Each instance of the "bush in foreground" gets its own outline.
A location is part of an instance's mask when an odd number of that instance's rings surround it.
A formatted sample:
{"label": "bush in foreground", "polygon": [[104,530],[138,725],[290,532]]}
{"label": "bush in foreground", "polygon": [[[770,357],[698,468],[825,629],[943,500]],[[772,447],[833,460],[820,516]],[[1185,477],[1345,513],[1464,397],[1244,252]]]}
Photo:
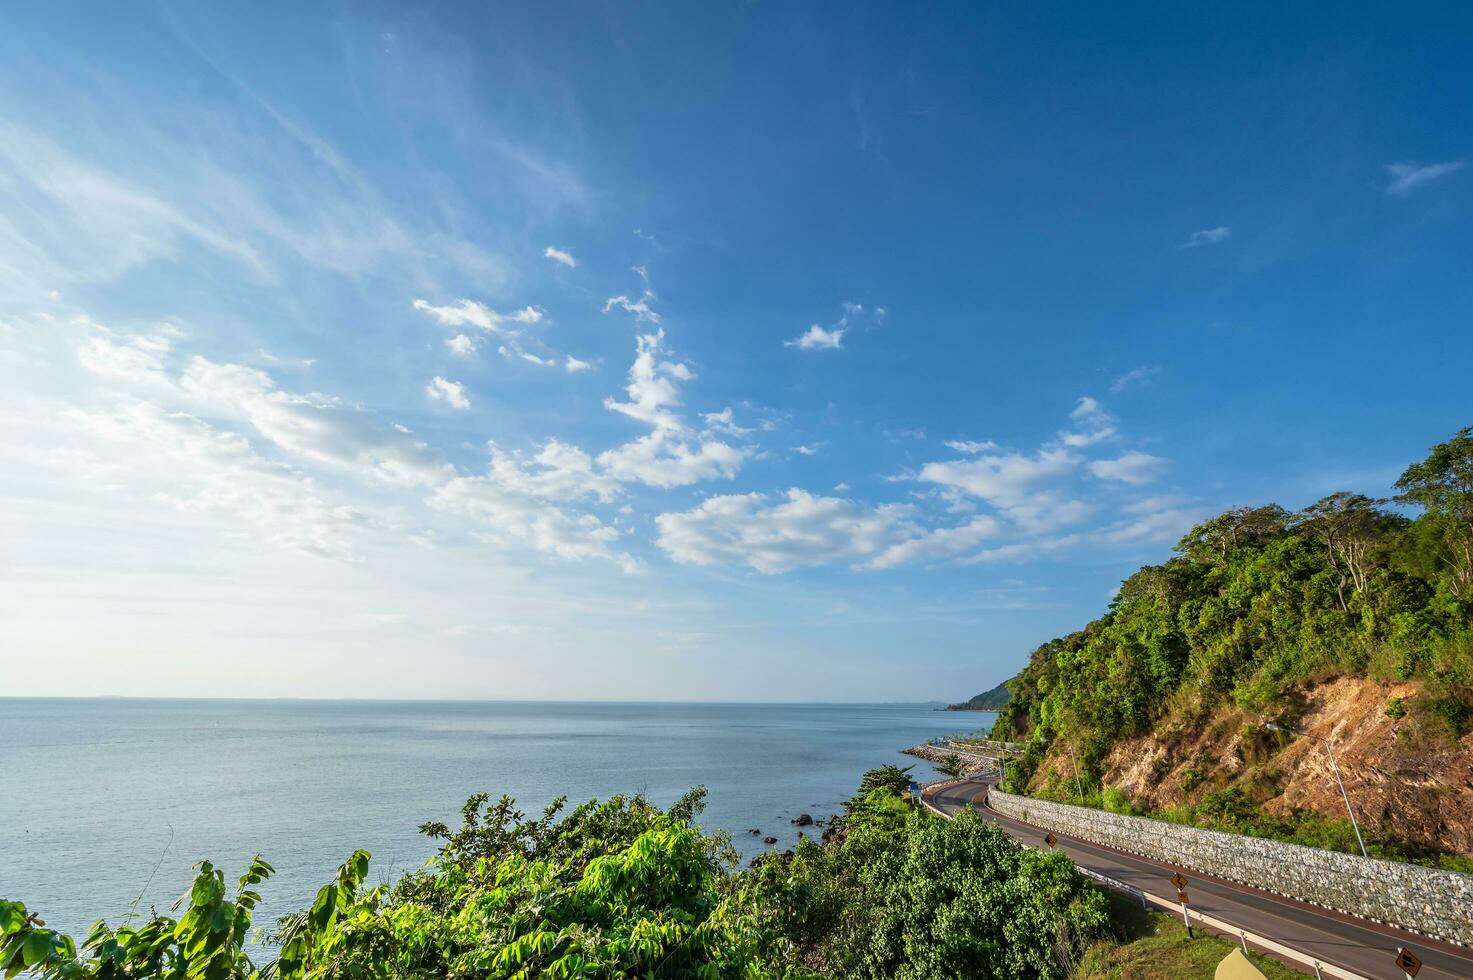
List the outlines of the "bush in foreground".
{"label": "bush in foreground", "polygon": [[664,810],[637,796],[587,803],[564,814],[561,801],[529,820],[505,797],[492,806],[484,795],[468,800],[459,830],[432,822],[420,829],[443,843],[428,865],[391,886],[366,887],[370,855],[357,850],[305,910],[283,917],[263,936],[277,956],[260,967],[245,952],[260,900],[256,889],[274,870],[258,857],[233,889],[219,869],[203,861],[191,890],[174,906],[178,919],[156,915],[138,927],[96,924],[82,945],[52,930],[18,902],[0,902],[0,967],[8,978],[28,969],[38,977],[156,980],[429,980],[433,978],[779,978],[1060,978],[1107,923],[1104,899],[1081,880],[1063,856],[1029,852],[970,813],[949,823],[910,808],[887,779],[870,779],[870,791],[854,799],[832,844],[804,841],[793,856],[767,854],[749,871],[735,871],[735,856],[723,836],[707,836],[693,825],[705,792],[698,789]]}

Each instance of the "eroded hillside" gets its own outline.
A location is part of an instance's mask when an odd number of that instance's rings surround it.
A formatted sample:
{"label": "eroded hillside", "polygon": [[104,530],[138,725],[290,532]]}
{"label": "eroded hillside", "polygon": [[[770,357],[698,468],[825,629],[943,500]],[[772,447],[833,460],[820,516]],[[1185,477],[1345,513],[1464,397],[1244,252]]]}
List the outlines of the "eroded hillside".
{"label": "eroded hillside", "polygon": [[[1009,769],[1007,788],[1329,847],[1357,848],[1322,740],[1332,742],[1356,814],[1368,828],[1372,852],[1419,861],[1473,856],[1473,430],[1464,429],[1402,474],[1396,504],[1341,492],[1294,513],[1275,505],[1233,509],[1191,530],[1165,564],[1143,568],[1124,582],[1106,614],[1075,633],[1042,645],[1009,686],[1012,698],[999,714],[992,737],[1025,742],[1025,754]],[[1267,730],[1266,721],[1305,735]]]}

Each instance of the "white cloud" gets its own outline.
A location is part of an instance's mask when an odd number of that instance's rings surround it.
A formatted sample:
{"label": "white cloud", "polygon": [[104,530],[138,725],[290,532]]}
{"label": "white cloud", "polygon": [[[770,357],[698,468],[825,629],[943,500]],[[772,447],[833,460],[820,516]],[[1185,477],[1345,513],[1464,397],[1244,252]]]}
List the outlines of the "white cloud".
{"label": "white cloud", "polygon": [[521,496],[556,501],[567,501],[591,496],[605,502],[613,500],[621,491],[618,482],[605,473],[595,471],[592,456],[577,447],[549,438],[529,461],[524,461],[520,454],[503,452],[493,447],[487,477],[501,488]]}
{"label": "white cloud", "polygon": [[804,456],[812,456],[817,454],[818,450],[818,445],[799,445],[793,450],[797,453]]}
{"label": "white cloud", "polygon": [[412,303],[415,309],[425,313],[445,326],[454,327],[472,326],[492,333],[516,336],[516,330],[507,328],[507,324],[531,325],[541,323],[545,315],[539,307],[528,306],[510,313],[500,313],[474,300],[462,299],[450,306],[436,306],[423,299],[417,299]]}
{"label": "white cloud", "polygon": [[1388,178],[1386,189],[1387,194],[1400,196],[1459,170],[1463,167],[1466,161],[1458,160],[1426,165],[1411,162],[1393,163],[1385,166]]}
{"label": "white cloud", "polygon": [[1118,377],[1112,382],[1110,390],[1115,393],[1119,393],[1148,382],[1161,369],[1157,366],[1141,366],[1126,372]]}
{"label": "white cloud", "polygon": [[249,424],[256,433],[291,455],[384,482],[408,486],[430,484],[442,478],[447,465],[433,458],[424,443],[409,435],[379,427],[369,413],[345,407],[337,399],[318,393],[297,394],[278,390],[273,379],[263,371],[233,363],[216,363],[197,355],[192,357],[178,379],[176,394],[210,412],[214,417]]}
{"label": "white cloud", "polygon": [[455,476],[436,489],[428,502],[436,508],[474,518],[486,527],[489,541],[498,544],[521,542],[537,550],[570,560],[596,558],[615,561],[627,571],[637,570],[638,562],[614,549],[620,533],[591,514],[574,515],[507,489],[496,475],[480,476]]}
{"label": "white cloud", "polygon": [[714,440],[699,442],[695,447],[672,437],[667,429],[658,429],[650,434],[598,455],[599,466],[616,479],[664,488],[682,486],[717,478],[732,478],[751,454],[751,450]]}
{"label": "white cloud", "polygon": [[817,324],[812,324],[805,333],[794,339],[784,342],[784,346],[805,350],[838,349],[842,347],[842,339],[846,328],[840,327],[831,330],[827,330]]}
{"label": "white cloud", "polygon": [[1072,473],[1079,465],[1082,458],[1063,449],[1044,449],[1032,455],[1024,455],[1014,452],[979,455],[972,459],[929,463],[924,465],[918,475],[919,480],[956,488],[1003,508],[1017,507],[1025,504],[1038,485]]}
{"label": "white cloud", "polygon": [[1231,229],[1225,225],[1192,232],[1182,244],[1180,248],[1192,248],[1216,245],[1225,241],[1230,237]]}
{"label": "white cloud", "polygon": [[998,449],[997,444],[990,440],[980,441],[960,440],[945,441],[944,445],[958,452],[966,454],[973,455]]}
{"label": "white cloud", "polygon": [[752,428],[742,427],[735,422],[733,410],[728,406],[719,412],[709,413],[703,413],[702,418],[708,430],[725,433],[737,437],[744,437],[754,432]]}
{"label": "white cloud", "polygon": [[1088,396],[1079,398],[1075,408],[1071,411],[1070,418],[1077,425],[1075,429],[1061,432],[1059,438],[1063,445],[1073,448],[1084,448],[1115,437],[1117,433],[1114,417],[1104,411],[1097,400]]}
{"label": "white cloud", "polygon": [[99,325],[83,321],[91,329],[91,335],[79,342],[76,351],[79,362],[89,371],[137,386],[171,386],[172,382],[166,373],[166,360],[180,331],[166,324],[150,333],[122,337]]}
{"label": "white cloud", "polygon": [[551,246],[547,246],[544,252],[544,257],[569,268],[576,268],[577,264],[576,260],[569,251]]}
{"label": "white cloud", "polygon": [[1161,543],[1175,543],[1203,516],[1203,510],[1192,508],[1168,508],[1147,513],[1135,519],[1119,523],[1102,531],[1099,536],[1104,540],[1114,543],[1143,541]]}
{"label": "white cloud", "polygon": [[788,491],[780,503],[770,504],[769,496],[757,493],[711,497],[688,512],[662,514],[656,518],[659,545],[674,561],[691,564],[743,564],[767,574],[838,561],[860,561],[873,557],[916,533],[907,508],[892,505],[868,508],[840,498],[815,496],[795,488]]}
{"label": "white cloud", "polygon": [[1120,508],[1126,513],[1139,514],[1147,514],[1165,510],[1181,508],[1193,503],[1192,498],[1179,495],[1164,494],[1143,498],[1124,505]]}
{"label": "white cloud", "polygon": [[629,383],[625,389],[629,397],[629,402],[621,402],[611,398],[605,399],[605,407],[624,414],[662,430],[677,432],[684,431],[684,425],[670,409],[681,405],[678,387],[673,379],[684,380],[691,378],[691,373],[683,365],[656,361],[665,334],[661,330],[651,334],[643,334],[638,337],[636,358],[629,371]]}
{"label": "white cloud", "polygon": [[[69,419],[101,444],[83,451],[108,468],[108,478],[123,494],[134,499],[133,509],[159,503],[183,515],[220,518],[234,534],[251,534],[273,544],[323,558],[353,561],[366,533],[380,524],[364,510],[333,500],[324,487],[292,467],[265,458],[253,450],[247,439],[183,412],[170,412],[147,402],[133,402],[109,410],[69,412]],[[73,442],[74,450],[85,442]]]}
{"label": "white cloud", "polygon": [[457,334],[444,342],[454,355],[463,358],[468,358],[474,353],[477,347],[476,341],[471,336],[464,334]]}
{"label": "white cloud", "polygon": [[617,295],[607,299],[602,311],[607,313],[617,308],[634,315],[637,322],[660,323],[660,315],[652,307],[652,302],[657,298],[651,287],[647,271],[642,265],[633,268],[643,281],[644,287],[639,297],[635,300],[624,294]]}
{"label": "white cloud", "polygon": [[467,410],[471,407],[465,392],[464,384],[450,381],[440,376],[435,376],[426,387],[426,393],[433,400],[445,401],[452,407],[459,410]]}
{"label": "white cloud", "polygon": [[998,536],[1004,531],[1003,525],[993,517],[981,515],[960,526],[937,528],[909,540],[892,545],[868,563],[870,568],[885,569],[918,561],[951,558],[976,548],[982,542]]}
{"label": "white cloud", "polygon": [[1131,450],[1114,459],[1092,461],[1089,465],[1089,471],[1098,478],[1135,485],[1142,485],[1156,479],[1166,467],[1166,460],[1143,452]]}
{"label": "white cloud", "polygon": [[[329,395],[282,392],[264,370],[193,356],[175,381],[162,359],[170,347],[151,336],[123,338],[91,328],[74,345],[82,366],[128,383],[144,396],[191,406],[210,414],[210,420],[134,399],[130,408],[88,416],[88,426],[107,435],[110,444],[150,444],[167,450],[185,468],[155,497],[182,509],[239,513],[252,522],[280,527],[270,536],[300,550],[342,557],[349,556],[354,533],[375,523],[360,509],[325,502],[322,489],[292,466],[261,456],[245,435],[220,428],[218,423],[243,423],[269,446],[303,463],[329,466],[338,474],[406,490],[418,488],[432,511],[471,518],[474,530],[493,542],[522,545],[563,558],[600,557],[632,570],[639,564],[615,547],[621,535],[592,514],[571,513],[557,504],[586,499],[607,502],[620,493],[617,477],[599,469],[585,451],[551,439],[529,458],[493,449],[486,473],[478,476],[461,475],[402,424],[379,426],[368,412],[350,408]],[[426,388],[428,396],[462,409],[469,406],[463,386],[437,375]],[[109,345],[101,349],[90,343],[100,335]],[[133,352],[148,352],[150,357],[139,362]]]}
{"label": "white cloud", "polygon": [[571,355],[567,355],[564,364],[565,370],[569,373],[576,373],[591,370],[592,364],[589,362],[577,359]]}

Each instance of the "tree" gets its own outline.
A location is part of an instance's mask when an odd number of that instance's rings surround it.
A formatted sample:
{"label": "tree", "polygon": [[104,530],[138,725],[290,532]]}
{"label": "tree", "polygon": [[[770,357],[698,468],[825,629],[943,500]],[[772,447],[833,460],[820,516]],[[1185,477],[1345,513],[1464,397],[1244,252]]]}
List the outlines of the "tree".
{"label": "tree", "polygon": [[1325,547],[1328,563],[1338,575],[1337,594],[1342,611],[1350,612],[1345,592],[1348,583],[1357,594],[1368,592],[1370,574],[1385,552],[1387,543],[1393,534],[1404,527],[1406,521],[1379,508],[1387,501],[1342,491],[1326,496],[1295,515],[1293,528],[1310,532]]}
{"label": "tree", "polygon": [[1422,507],[1439,526],[1442,549],[1441,559],[1447,568],[1449,589],[1456,598],[1465,600],[1473,597],[1473,427],[1464,427],[1449,440],[1433,447],[1425,460],[1408,467],[1395,484],[1400,493],[1398,501]]}
{"label": "tree", "polygon": [[876,789],[885,788],[900,797],[908,790],[910,783],[909,774],[914,766],[898,767],[892,764],[888,764],[866,771],[862,777],[858,795],[863,798]]}
{"label": "tree", "polygon": [[946,777],[954,779],[959,778],[965,773],[967,766],[958,754],[953,753],[947,755],[941,760],[933,763],[934,767]]}
{"label": "tree", "polygon": [[1225,561],[1231,552],[1239,547],[1253,545],[1283,533],[1289,521],[1289,513],[1275,503],[1255,508],[1243,507],[1234,508],[1192,529],[1177,545],[1177,552],[1195,561],[1211,563]]}

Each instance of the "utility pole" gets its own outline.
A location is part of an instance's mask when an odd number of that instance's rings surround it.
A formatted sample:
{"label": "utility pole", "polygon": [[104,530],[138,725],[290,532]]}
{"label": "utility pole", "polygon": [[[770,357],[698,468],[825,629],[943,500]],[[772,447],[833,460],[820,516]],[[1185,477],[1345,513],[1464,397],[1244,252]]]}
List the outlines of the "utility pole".
{"label": "utility pole", "polygon": [[1346,790],[1335,757],[1332,744],[1329,740],[1271,722],[1266,722],[1262,726],[1269,730],[1313,739],[1323,742],[1326,747],[1333,774],[1340,791],[1363,857],[1368,857],[1363,838]]}
{"label": "utility pole", "polygon": [[1076,779],[1076,787],[1081,803],[1084,797],[1080,775],[1075,754],[1074,748],[1071,744],[1069,751]]}

